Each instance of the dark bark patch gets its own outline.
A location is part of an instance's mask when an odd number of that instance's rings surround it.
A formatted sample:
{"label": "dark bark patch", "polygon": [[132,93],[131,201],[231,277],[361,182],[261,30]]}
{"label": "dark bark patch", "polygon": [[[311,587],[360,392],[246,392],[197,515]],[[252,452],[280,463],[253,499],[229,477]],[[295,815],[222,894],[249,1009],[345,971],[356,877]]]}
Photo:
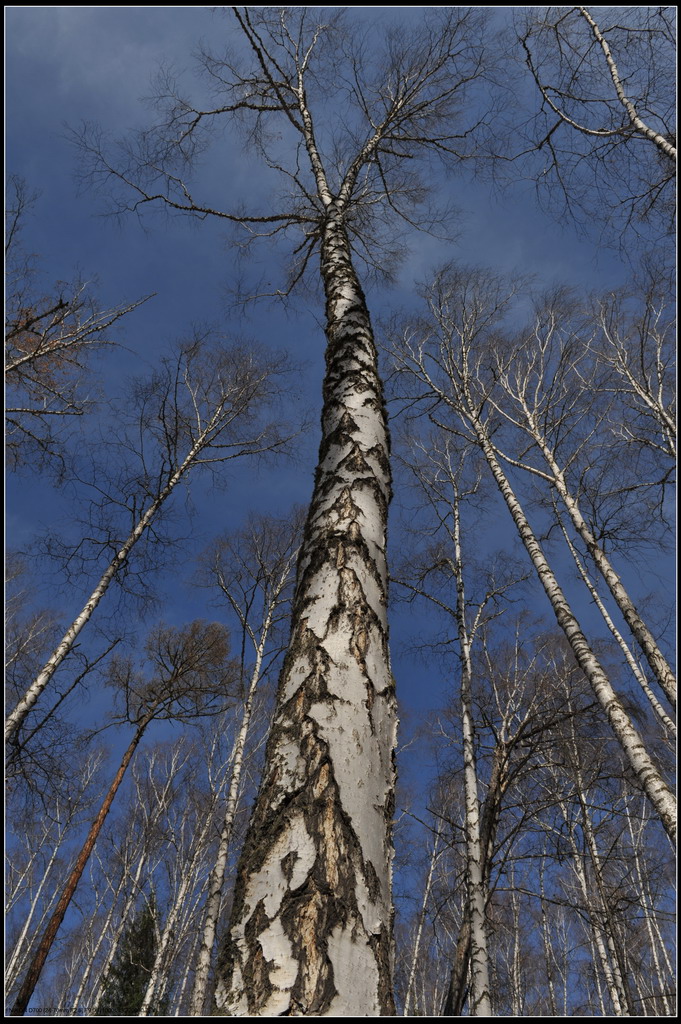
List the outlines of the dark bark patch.
{"label": "dark bark patch", "polygon": [[270,962],[266,960],[257,937],[268,927],[270,922],[264,909],[263,901],[260,901],[245,926],[245,937],[252,954],[243,965],[245,988],[249,1006],[249,1010],[253,1011],[262,1006],[266,1003],[273,990],[269,977]]}

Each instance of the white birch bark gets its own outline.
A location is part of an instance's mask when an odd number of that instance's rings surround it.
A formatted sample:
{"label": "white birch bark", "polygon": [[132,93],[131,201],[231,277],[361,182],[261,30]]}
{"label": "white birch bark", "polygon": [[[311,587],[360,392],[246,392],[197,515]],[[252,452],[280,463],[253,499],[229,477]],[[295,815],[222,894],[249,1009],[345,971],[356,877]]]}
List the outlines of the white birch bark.
{"label": "white birch bark", "polygon": [[628,1015],[621,996],[621,991],[616,982],[602,927],[593,911],[593,897],[588,882],[581,854],[576,843],[567,808],[563,802],[559,800],[558,804],[567,827],[572,855],[573,869],[578,880],[584,903],[585,912],[589,921],[592,937],[595,944],[604,979],[612,1004],[616,1016]]}
{"label": "white birch bark", "polygon": [[626,981],[626,967],[622,961],[621,950],[603,881],[601,860],[593,828],[579,763],[579,752],[574,727],[574,720],[571,720],[572,744],[577,797],[581,813],[582,831],[587,844],[601,910],[597,915],[600,919],[600,926],[606,940],[609,951],[613,983],[616,988],[623,1015],[634,1015]]}
{"label": "white birch bark", "polygon": [[[216,575],[218,584],[241,623],[244,638],[248,637],[254,648],[255,660],[244,704],[241,723],[230,756],[231,774],[222,829],[215,862],[208,880],[208,893],[204,910],[202,935],[195,967],[195,976],[189,1011],[191,1015],[203,1015],[219,915],[222,901],[228,855],[240,793],[243,762],[256,691],[263,672],[263,662],[273,626],[280,615],[285,591],[291,580],[297,553],[297,548],[286,555],[275,570],[266,561],[259,548],[256,555],[257,567],[252,577],[263,594],[263,604],[259,629],[255,629],[249,620],[249,610],[233,591],[229,581],[218,568]],[[247,571],[247,579],[252,575]]]}
{"label": "white birch bark", "polygon": [[[55,882],[49,878],[64,841],[70,836],[76,817],[82,806],[81,802],[86,796],[87,788],[100,763],[100,758],[97,754],[86,762],[79,784],[81,792],[72,794],[72,799],[68,802],[63,816],[61,802],[57,802],[51,813],[52,821],[48,817],[41,822],[41,834],[26,838],[27,846],[33,846],[25,868],[18,879],[7,878],[7,898],[5,911],[7,916],[23,895],[22,890],[30,889],[37,859],[51,845],[52,849],[37,886],[30,896],[30,905],[18,938],[6,963],[5,978],[6,989],[10,988],[24,968],[33,951],[33,946],[58,897],[61,887],[61,878]],[[53,890],[41,901],[48,879]],[[52,825],[56,826],[56,835],[51,836]]]}
{"label": "white birch bark", "polygon": [[598,952],[595,942],[593,928],[589,929],[589,941],[591,953],[591,961],[593,965],[593,973],[600,1012],[600,1016],[604,1017],[608,1016],[601,977],[601,974],[597,967],[597,958]]}
{"label": "white birch bark", "polygon": [[555,962],[555,957],[550,939],[550,934],[545,896],[544,878],[545,853],[543,850],[539,870],[539,884],[540,908],[542,927],[542,939],[546,969],[546,976],[551,1016],[558,1017],[557,1005],[552,966]]}
{"label": "white birch bark", "polygon": [[620,648],[631,671],[647,698],[656,715],[672,736],[676,738],[676,724],[667,714],[651,689],[645,676],[641,670],[626,642],[615,625],[609,613],[578,554],[562,522],[559,520],[562,532],[579,573],[600,612],[607,627]]}
{"label": "white birch bark", "polygon": [[[24,950],[24,945],[30,930],[34,915],[39,905],[43,890],[58,854],[60,841],[54,847],[39,883],[31,900],[30,907],[23,926],[5,968],[5,983],[8,990],[21,972],[31,952],[30,946]],[[48,903],[44,908],[35,930],[36,934],[40,929],[48,914],[52,903]],[[54,894],[53,899],[57,896],[58,889]]]}
{"label": "white birch bark", "polygon": [[412,953],[410,969],[404,1005],[403,1016],[410,1016],[410,1012],[416,972],[420,949],[423,930],[426,917],[428,903],[430,896],[433,876],[437,859],[440,834],[437,830],[434,838],[424,890],[415,939]]}
{"label": "white birch bark", "polygon": [[193,1014],[189,1007],[185,1008],[184,999],[189,983],[190,974],[192,973],[192,965],[194,964],[202,935],[201,931],[197,929],[190,950],[189,954],[186,958],[181,982],[176,995],[173,1001],[174,1005],[173,1016],[188,1016]]}
{"label": "white birch bark", "polygon": [[[120,921],[111,940],[107,955],[90,998],[91,1008],[90,1015],[95,1015],[104,993],[107,973],[115,957],[119,944],[142,888],[142,877],[150,858],[150,842],[161,816],[167,808],[173,785],[175,776],[183,765],[179,758],[173,755],[166,778],[161,789],[157,792],[155,805],[149,809],[148,819],[144,826],[142,850],[135,860],[135,870],[131,878],[130,888],[120,915]],[[155,755],[152,751],[151,759],[145,766],[149,777],[153,777]],[[138,801],[144,812],[144,801],[138,785]],[[153,876],[153,868],[146,873]]]}
{"label": "white birch bark", "polygon": [[[672,1016],[674,1012],[666,993],[668,981],[673,979],[674,974],[657,922],[649,893],[649,889],[639,854],[641,829],[637,837],[634,831],[629,805],[625,802],[624,811],[627,822],[627,827],[632,845],[632,851],[641,904],[643,910],[649,939],[651,954],[657,978],[659,995],[662,1003],[665,1015]],[[660,959],[661,955],[665,960],[666,971],[662,970]]]}
{"label": "white birch bark", "polygon": [[513,296],[513,288],[504,295],[502,287],[490,284],[489,276],[444,272],[438,275],[428,297],[434,329],[420,327],[405,332],[396,355],[398,366],[425,385],[426,395],[435,402],[449,408],[463,424],[466,434],[482,451],[560,626],[580,667],[588,680],[639,782],[656,810],[671,841],[676,841],[676,800],[650,756],[591,647],[553,572],[501,465],[482,412],[491,395],[491,385],[471,368],[471,360],[481,360],[479,349],[485,333],[495,325]]}
{"label": "white birch bark", "polygon": [[196,963],[196,971],[189,1011],[190,1015],[203,1016],[204,1006],[222,897],[227,859],[238,802],[244,753],[256,690],[260,677],[263,655],[271,622],[271,612],[266,617],[256,655],[256,660],[244,706],[241,724],[232,751],[232,770],[223,824],[216,859],[209,878],[208,893],[204,914],[202,939]]}
{"label": "white birch bark", "polygon": [[116,890],[111,892],[108,911],[103,922],[99,928],[98,935],[94,944],[88,956],[85,968],[82,972],[79,984],[75,994],[69,1001],[71,1012],[76,1015],[93,971],[97,955],[105,940],[110,934],[118,899],[125,883],[125,874],[123,874]]}
{"label": "white birch bark", "polygon": [[633,770],[657,812],[670,839],[674,842],[676,834],[676,803],[675,798],[648,754],[642,740],[613,689],[608,677],[593,653],[577,619],[559,585],[501,466],[483,423],[477,416],[471,422],[481,448],[553,609],[555,616],[571,647],[577,661],[590,683]]}
{"label": "white birch bark", "polygon": [[319,466],[298,566],[291,638],[279,685],[278,704],[268,745],[264,775],[238,871],[230,932],[216,995],[217,1006],[232,1015],[393,1015],[394,1007],[391,984],[391,824],[394,783],[395,703],[387,649],[386,517],[390,491],[387,429],[372,332],[365,300],[352,265],[342,208],[332,202],[327,208],[322,241],[322,272],[327,298],[327,359]]}
{"label": "white birch bark", "polygon": [[120,915],[120,920],[111,937],[109,947],[104,961],[90,998],[90,1015],[95,1015],[104,992],[107,973],[114,959],[124,931],[128,924],[130,915],[139,896],[139,883],[146,864],[146,854],[142,854],[137,864],[132,886],[127,896]]}
{"label": "white birch bark", "polygon": [[586,7],[579,6],[578,9],[583,18],[587,21],[596,40],[602,49],[618,99],[625,111],[632,127],[643,136],[651,141],[669,158],[676,162],[676,147],[663,135],[656,131],[644,122],[633,104],[627,97],[619,72],[608,43],[597,24]]}
{"label": "white birch bark", "polygon": [[515,884],[515,876],[513,868],[510,876],[511,898],[513,917],[513,942],[511,968],[511,983],[513,1016],[518,1017],[523,1016],[524,1004],[522,977],[520,939],[520,908],[518,894]]}
{"label": "white birch bark", "polygon": [[175,939],[178,920],[185,907],[185,902],[190,891],[195,882],[194,874],[196,865],[196,860],[203,848],[208,833],[212,825],[211,815],[207,815],[203,828],[196,838],[192,856],[187,864],[181,866],[182,877],[174,899],[161,932],[144,997],[137,1015],[142,1016],[154,1015],[153,1004],[162,998],[167,982],[168,961],[171,944]]}
{"label": "white birch bark", "polygon": [[492,1016],[490,989],[485,911],[487,899],[483,865],[484,859],[481,843],[477,771],[475,757],[475,743],[471,688],[472,672],[470,638],[466,622],[465,590],[462,564],[460,512],[457,496],[453,506],[455,557],[455,573],[457,597],[456,612],[461,668],[461,699],[466,816],[465,821],[468,893],[471,942],[471,992],[469,998],[469,1016]]}
{"label": "white birch bark", "polygon": [[[187,410],[173,420],[169,407],[166,411],[168,422],[161,417],[167,449],[159,473],[158,490],[105,570],[98,583],[53,653],[8,717],[5,724],[5,742],[11,740],[65,658],[137,543],[141,539],[172,492],[188,471],[198,464],[215,463],[278,448],[282,441],[258,425],[253,436],[225,441],[225,432],[241,414],[247,414],[257,399],[267,393],[266,383],[275,370],[259,364],[251,352],[243,354],[236,350],[216,350],[204,353],[198,348],[182,353],[174,388],[176,403],[186,403]],[[182,461],[176,451],[183,438],[182,431],[186,432],[191,447]]]}
{"label": "white birch bark", "polygon": [[528,406],[524,396],[519,397],[527,422],[530,434],[539,447],[552,475],[552,481],[566,509],[575,528],[581,537],[607,585],[625,620],[646,658],[651,669],[672,706],[676,708],[676,680],[654,637],[642,619],[621,580],[584,519],[577,501],[568,489],[564,474],[557,462],[553,452],[544,435],[534,413]]}
{"label": "white birch bark", "polygon": [[135,545],[142,536],[177,484],[194,462],[205,443],[203,436],[193,447],[182,464],[172,475],[157,497],[146,509],[124,543],[111,561],[94,590],[41,671],[5,721],[5,742],[9,743],[71,649],[82,630],[86,626],[116,575],[126,561]]}

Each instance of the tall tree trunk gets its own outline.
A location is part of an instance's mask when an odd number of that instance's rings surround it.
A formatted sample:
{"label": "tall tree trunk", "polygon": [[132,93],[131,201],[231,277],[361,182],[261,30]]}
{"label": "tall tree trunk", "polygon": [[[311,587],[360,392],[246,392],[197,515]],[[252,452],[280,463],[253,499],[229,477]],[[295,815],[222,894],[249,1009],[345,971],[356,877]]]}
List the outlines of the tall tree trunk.
{"label": "tall tree trunk", "polygon": [[100,949],[106,939],[110,937],[119,895],[125,884],[125,873],[123,873],[116,891],[112,891],[110,905],[103,924],[99,928],[99,934],[84,969],[75,995],[70,1002],[71,1011],[75,1016],[77,1012],[88,985],[95,966],[95,962]]}
{"label": "tall tree trunk", "polygon": [[256,688],[260,679],[263,654],[271,623],[271,614],[267,614],[256,653],[256,659],[244,707],[241,725],[234,744],[232,760],[232,771],[223,825],[216,859],[210,876],[203,925],[203,935],[196,966],[196,971],[189,1011],[190,1015],[203,1016],[206,992],[222,896],[227,857],[235,819],[240,786],[244,754],[249,728]]}
{"label": "tall tree trunk", "polygon": [[492,1016],[489,975],[486,922],[487,895],[484,874],[485,855],[482,850],[480,827],[480,817],[471,688],[472,676],[471,646],[466,621],[466,607],[461,548],[460,512],[457,496],[453,509],[454,522],[455,568],[457,597],[456,610],[461,670],[461,702],[466,813],[465,822],[468,898],[470,931],[471,992],[469,998],[469,1016]]}
{"label": "tall tree trunk", "polygon": [[515,885],[514,871],[512,866],[510,877],[511,901],[513,917],[513,940],[511,961],[510,965],[512,1013],[514,1017],[524,1017],[525,995],[523,981],[523,972],[521,966],[520,931],[520,908],[518,894]]}
{"label": "tall tree trunk", "polygon": [[584,542],[640,648],[645,656],[652,671],[673,708],[676,709],[676,679],[657,642],[638,612],[621,580],[584,519],[577,501],[568,489],[564,475],[532,412],[523,397],[522,404],[528,423],[530,434],[534,437],[551,472],[555,486],[575,528]]}
{"label": "tall tree trunk", "polygon": [[152,717],[150,712],[141,722],[123,757],[118,770],[96,818],[91,827],[86,840],[80,852],[55,910],[36,951],[10,1015],[15,1016],[24,1015],[48,955],[94,846],[131,759]]}
{"label": "tall tree trunk", "polygon": [[[659,997],[661,1001],[664,1015],[671,1016],[675,1012],[667,998],[666,990],[669,979],[673,979],[674,972],[665,947],[654,910],[654,905],[650,893],[648,878],[642,867],[639,852],[642,828],[635,836],[628,803],[624,803],[624,811],[627,821],[627,826],[632,845],[632,853],[640,897],[641,905],[645,918],[658,987]],[[666,971],[662,971],[659,952],[666,961]]]}
{"label": "tall tree trunk", "polygon": [[[676,800],[649,756],[641,739],[614,690],[605,672],[596,658],[553,572],[514,492],[498,460],[485,426],[476,414],[471,416],[471,422],[481,448],[555,614],[558,623],[565,635],[577,660],[603,709],[632,769],[656,810],[669,837],[674,843],[676,835]],[[473,402],[468,395],[468,409],[474,409]]]}
{"label": "tall tree trunk", "polygon": [[[495,749],[491,774],[480,818],[480,843],[483,891],[488,894],[492,858],[500,812],[501,800],[508,784],[505,746],[500,743]],[[442,1016],[462,1016],[469,990],[468,982],[472,935],[470,911],[470,901],[466,900],[451,970],[448,989],[442,1012]]]}
{"label": "tall tree trunk", "polygon": [[584,903],[585,916],[589,923],[591,933],[615,1015],[620,1016],[629,1016],[628,1010],[625,1005],[621,986],[618,982],[617,972],[613,967],[609,954],[606,931],[603,926],[603,915],[599,912],[598,907],[588,884],[583,855],[577,845],[568,809],[563,802],[558,802],[567,828],[575,873],[579,883]]}
{"label": "tall tree trunk", "polygon": [[[50,858],[32,899],[30,908],[21,931],[10,956],[6,962],[5,975],[5,983],[7,991],[11,987],[21,971],[30,953],[30,942],[24,951],[24,943],[29,932],[35,911],[39,905],[42,892],[54,863],[58,855],[63,835],[63,831],[51,853]],[[37,923],[35,931],[37,932],[42,925],[44,918],[49,910],[51,899],[49,899],[43,916]]]}
{"label": "tall tree trunk", "polygon": [[394,1016],[391,978],[392,940],[390,825],[393,811],[396,714],[387,638],[386,520],[390,491],[387,425],[368,310],[352,264],[342,209],[332,201],[327,207],[322,240],[322,275],[325,287],[328,347],[319,463],[298,566],[290,643],[279,683],[278,704],[268,744],[263,779],[238,870],[231,926],[220,970],[216,1003],[232,1015]]}
{"label": "tall tree trunk", "polygon": [[412,997],[423,931],[431,890],[434,871],[439,851],[440,834],[438,830],[435,834],[423,896],[421,908],[418,919],[417,931],[415,937],[410,969],[405,998],[403,1016],[410,1016]]}
{"label": "tall tree trunk", "polygon": [[548,994],[550,1014],[553,1018],[558,1016],[557,1004],[553,976],[553,965],[555,961],[555,954],[552,947],[546,904],[544,883],[545,863],[545,850],[543,850],[539,870],[539,884],[540,908],[542,928],[542,937]]}
{"label": "tall tree trunk", "polygon": [[605,623],[621,650],[633,674],[661,722],[674,738],[676,737],[676,724],[667,714],[651,689],[644,675],[624,639],[616,627],[587,572],[576,550],[562,521],[558,519],[562,532],[579,573],[600,612]]}
{"label": "tall tree trunk", "polygon": [[[144,997],[137,1015],[142,1016],[155,1015],[154,1005],[159,1006],[167,987],[173,942],[177,941],[183,929],[178,923],[189,910],[188,895],[196,882],[197,864],[200,869],[200,859],[206,848],[208,836],[215,826],[216,816],[208,809],[205,814],[203,826],[192,839],[189,852],[182,852],[184,847],[177,842],[178,856],[177,870],[181,873],[174,899],[168,913],[156,947],[154,959]],[[219,793],[214,796],[216,802],[219,797]],[[200,902],[200,894],[196,901]]]}
{"label": "tall tree trunk", "polygon": [[183,463],[173,474],[168,482],[137,522],[134,528],[109,564],[94,590],[45,665],[7,718],[5,725],[5,742],[10,743],[17,733],[25,719],[61,664],[73,647],[77,638],[90,619],[117,574],[128,558],[131,552],[179,481],[195,460],[202,446],[198,442]]}
{"label": "tall tree trunk", "polygon": [[593,827],[590,810],[587,801],[587,794],[580,767],[578,743],[573,718],[570,723],[577,799],[580,807],[582,831],[588,848],[599,901],[601,908],[601,924],[612,959],[612,973],[622,1006],[626,1008],[627,1015],[636,1016],[628,984],[628,976],[623,951],[610,905],[610,899],[604,881],[600,855]]}

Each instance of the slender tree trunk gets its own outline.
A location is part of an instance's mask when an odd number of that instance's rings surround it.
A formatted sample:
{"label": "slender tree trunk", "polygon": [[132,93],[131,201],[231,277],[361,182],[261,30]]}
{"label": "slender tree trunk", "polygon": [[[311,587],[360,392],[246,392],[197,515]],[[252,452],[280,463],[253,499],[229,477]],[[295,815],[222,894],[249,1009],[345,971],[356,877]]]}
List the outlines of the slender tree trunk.
{"label": "slender tree trunk", "polygon": [[[500,803],[507,784],[507,778],[505,768],[505,748],[500,745],[495,748],[491,775],[481,815],[480,839],[483,891],[488,894],[492,857],[500,809]],[[453,959],[448,990],[442,1012],[442,1016],[461,1016],[469,993],[468,979],[471,950],[471,933],[470,900],[464,902],[464,912]]]}
{"label": "slender tree trunk", "polygon": [[676,148],[667,137],[656,131],[645,123],[639,115],[634,105],[627,97],[624,88],[617,66],[613,58],[608,42],[602,34],[598,25],[592,17],[588,9],[580,6],[577,9],[589,25],[596,40],[600,45],[606,60],[608,67],[619,101],[625,109],[632,127],[643,136],[653,142],[663,154],[676,163]]}
{"label": "slender tree trunk", "polygon": [[[27,950],[23,953],[23,947],[44,887],[52,867],[56,859],[63,834],[54,848],[31,903],[30,909],[21,931],[5,969],[5,983],[8,990],[12,985],[27,959],[30,952],[30,943]],[[39,921],[36,927],[36,931],[40,928],[42,921]],[[48,910],[51,901],[48,900],[47,905]]]}
{"label": "slender tree trunk", "polygon": [[437,861],[440,833],[436,832],[432,849],[421,908],[419,915],[417,928],[412,955],[412,959],[405,998],[403,1016],[410,1016],[410,1011],[415,978],[420,949],[421,940],[429,901],[435,865]]}
{"label": "slender tree trunk", "polygon": [[150,713],[142,720],[122,759],[120,766],[78,857],[55,910],[36,951],[10,1015],[15,1016],[24,1015],[48,955],[94,846],[131,759],[152,717]]}
{"label": "slender tree trunk", "polygon": [[322,273],[327,299],[327,358],[319,465],[298,566],[290,644],[280,679],[277,709],[268,744],[263,780],[238,869],[231,924],[216,994],[217,1005],[232,1015],[386,1016],[395,1013],[392,991],[391,826],[394,797],[395,698],[388,654],[386,605],[387,579],[385,556],[387,510],[390,493],[387,426],[368,310],[352,264],[341,208],[329,202],[322,241]]}
{"label": "slender tree trunk", "polygon": [[621,1005],[626,1007],[627,1015],[636,1016],[627,981],[627,973],[623,952],[611,910],[610,903],[603,877],[600,854],[594,833],[583,780],[579,764],[579,751],[574,726],[574,720],[571,721],[572,747],[576,785],[576,792],[581,814],[582,831],[588,848],[600,906],[601,927],[606,939],[612,960],[612,972]]}
{"label": "slender tree trunk", "polygon": [[[662,939],[649,895],[649,889],[644,872],[641,866],[639,851],[639,838],[635,836],[629,808],[626,803],[624,810],[632,846],[633,859],[642,907],[644,913],[660,996],[665,1016],[675,1015],[666,994],[667,978],[673,978],[674,974]],[[658,949],[662,954],[666,961],[667,974],[662,971]]]}
{"label": "slender tree trunk", "polygon": [[114,959],[122,936],[128,923],[130,915],[138,896],[140,888],[140,880],[149,855],[143,850],[137,862],[130,891],[125,901],[118,926],[111,940],[106,957],[91,996],[91,1008],[90,1015],[95,1016],[104,993],[104,984],[106,980],[108,971]]}
{"label": "slender tree trunk", "polygon": [[542,926],[542,936],[548,993],[551,1016],[558,1017],[557,1004],[553,979],[553,965],[555,958],[552,948],[545,897],[544,880],[545,853],[542,851],[539,873],[540,891],[540,907]]}
{"label": "slender tree trunk", "polygon": [[602,983],[601,985],[601,975],[597,967],[597,955],[599,952],[596,946],[593,925],[589,930],[589,940],[591,951],[591,958],[593,967],[595,987],[598,1000],[598,1004],[600,1011],[600,1016],[605,1017],[609,1015],[606,1009]]}
{"label": "slender tree trunk", "polygon": [[461,698],[466,815],[465,824],[467,859],[467,874],[470,932],[471,992],[469,998],[469,1016],[492,1016],[490,991],[486,924],[486,911],[487,895],[484,882],[484,856],[481,844],[477,769],[476,769],[471,687],[472,669],[470,642],[466,621],[466,608],[462,561],[459,504],[456,498],[453,509],[454,521],[455,569],[457,595],[456,610],[461,669]]}
{"label": "slender tree trunk", "polygon": [[[553,609],[555,616],[569,643],[576,659],[590,683],[634,772],[659,815],[663,825],[673,843],[676,835],[676,800],[648,754],[642,740],[613,689],[607,676],[592,651],[578,621],[559,585],[499,462],[486,430],[476,414],[471,421],[481,448]],[[474,404],[469,401],[469,409]]]}
{"label": "slender tree trunk", "polygon": [[524,1008],[524,996],[522,980],[520,939],[520,909],[518,895],[515,885],[514,872],[512,869],[510,879],[511,899],[513,914],[513,942],[511,964],[511,985],[513,1017],[522,1017]]}
{"label": "slender tree trunk", "polygon": [[584,911],[589,924],[614,1012],[615,1016],[629,1016],[624,1002],[623,994],[610,958],[607,943],[607,930],[603,926],[603,918],[588,884],[583,855],[577,845],[567,808],[563,802],[558,801],[567,828],[573,860],[573,865],[580,887],[584,904]]}
{"label": "slender tree trunk", "polygon": [[[192,884],[194,863],[193,858],[189,865],[183,865],[183,875],[173,903],[168,913],[156,947],[153,965],[151,966],[149,979],[141,1005],[137,1016],[155,1015],[157,1011],[153,1007],[154,1002],[160,1005],[167,982],[168,962],[171,943],[175,937],[175,928],[185,900]],[[199,844],[205,839],[205,830],[199,839]]]}
{"label": "slender tree trunk", "polygon": [[153,1015],[152,1006],[155,999],[158,1004],[162,998],[167,982],[169,952],[171,941],[176,937],[176,926],[194,880],[196,863],[205,847],[207,836],[213,825],[213,814],[206,813],[204,825],[192,843],[192,853],[188,861],[180,866],[181,878],[174,901],[168,913],[160,936],[143,1001],[138,1012],[138,1016]]}
{"label": "slender tree trunk", "polygon": [[568,489],[563,472],[559,466],[531,411],[523,399],[523,408],[532,435],[539,446],[553,477],[555,486],[575,528],[584,542],[640,648],[644,654],[653,673],[672,706],[676,709],[676,680],[653,635],[643,621],[622,582],[583,517],[577,501]]}
{"label": "slender tree trunk", "polygon": [[471,927],[468,900],[465,900],[464,913],[458,936],[451,968],[449,987],[442,1012],[442,1016],[462,1016],[464,1007],[468,993],[468,971],[470,959]]}
{"label": "slender tree trunk", "polygon": [[204,915],[203,936],[197,960],[195,978],[189,1011],[190,1015],[203,1016],[208,981],[222,896],[227,859],[236,813],[246,741],[248,734],[256,688],[260,679],[263,655],[271,623],[271,613],[264,624],[256,654],[256,659],[244,707],[241,725],[232,751],[232,770],[225,814],[217,855],[209,880],[209,886]]}
{"label": "slender tree trunk", "polygon": [[10,743],[58,668],[71,650],[78,636],[89,621],[98,605],[134,547],[184,474],[190,468],[206,439],[201,438],[159,494],[142,515],[126,540],[112,560],[79,614],[74,620],[50,658],[5,721],[5,742]]}
{"label": "slender tree trunk", "polygon": [[125,882],[125,874],[123,874],[116,892],[112,894],[110,906],[103,925],[99,929],[99,933],[82,975],[75,995],[70,1002],[71,1012],[76,1015],[81,1002],[91,977],[98,952],[105,940],[110,934],[116,908],[117,901]]}
{"label": "slender tree trunk", "polygon": [[657,716],[672,736],[676,737],[676,725],[667,714],[651,689],[645,677],[623,637],[616,627],[587,572],[564,526],[561,521],[562,531],[579,573],[600,612],[607,627],[620,648],[634,676],[641,687]]}
{"label": "slender tree trunk", "polygon": [[186,959],[182,980],[176,995],[173,1001],[174,1005],[173,1014],[174,1017],[192,1015],[190,1006],[185,1010],[184,1003],[184,997],[189,984],[189,979],[196,956],[200,941],[202,937],[200,930],[196,931],[189,955]]}

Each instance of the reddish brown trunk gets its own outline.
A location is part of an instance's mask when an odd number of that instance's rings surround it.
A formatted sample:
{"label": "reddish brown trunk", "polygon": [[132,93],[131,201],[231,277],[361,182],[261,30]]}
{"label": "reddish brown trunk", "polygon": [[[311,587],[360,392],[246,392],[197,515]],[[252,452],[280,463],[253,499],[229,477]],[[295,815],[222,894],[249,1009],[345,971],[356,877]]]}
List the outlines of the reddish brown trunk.
{"label": "reddish brown trunk", "polygon": [[150,714],[143,719],[123,757],[118,770],[110,788],[92,825],[55,910],[42,937],[10,1014],[12,1016],[24,1015],[52,946],[91,853],[131,759],[151,719]]}

